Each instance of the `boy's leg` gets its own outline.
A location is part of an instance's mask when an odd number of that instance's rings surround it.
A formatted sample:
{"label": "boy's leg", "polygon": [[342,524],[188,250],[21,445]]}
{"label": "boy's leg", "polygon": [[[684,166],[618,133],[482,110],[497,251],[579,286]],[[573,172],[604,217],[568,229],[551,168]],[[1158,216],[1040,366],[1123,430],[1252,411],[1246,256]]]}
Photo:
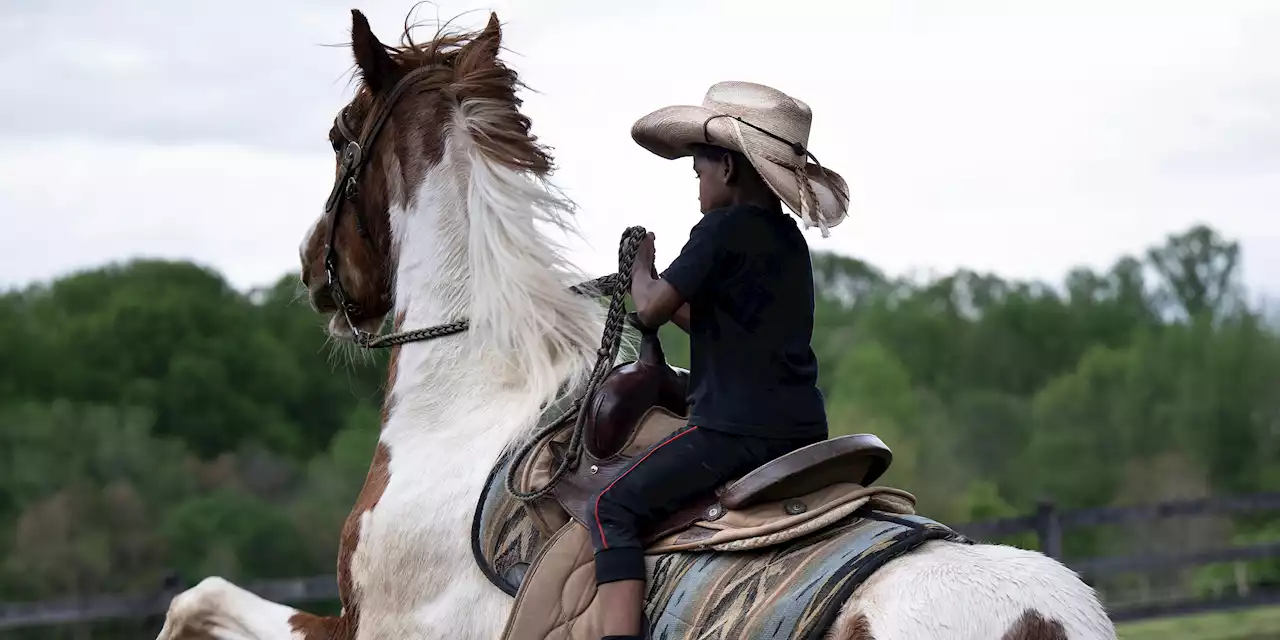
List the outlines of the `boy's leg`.
{"label": "boy's leg", "polygon": [[604,630],[606,634],[626,638],[640,633],[645,571],[640,527],[672,513],[694,499],[776,457],[805,444],[787,440],[768,441],[731,435],[691,426],[679,430],[636,457],[635,462],[596,497],[590,530],[596,551],[595,559],[598,593],[604,611],[608,611]]}

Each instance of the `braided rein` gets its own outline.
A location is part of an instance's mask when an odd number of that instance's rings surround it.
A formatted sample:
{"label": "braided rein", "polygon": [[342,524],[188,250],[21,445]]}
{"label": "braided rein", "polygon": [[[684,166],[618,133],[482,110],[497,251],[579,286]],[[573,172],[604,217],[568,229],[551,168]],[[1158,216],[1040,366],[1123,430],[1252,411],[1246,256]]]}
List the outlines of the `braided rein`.
{"label": "braided rein", "polygon": [[[625,297],[630,289],[632,268],[646,232],[643,227],[633,226],[625,231],[620,242],[618,271],[606,286],[611,287],[610,300],[600,347],[597,351],[597,360],[583,392],[569,407],[566,412],[538,431],[516,452],[508,467],[505,484],[509,494],[520,501],[529,502],[545,496],[577,465],[582,451],[587,415],[583,408],[589,405],[613,368],[620,347],[626,314]],[[529,492],[518,489],[516,476],[524,460],[545,440],[568,428],[572,419],[572,429],[566,451],[545,485]]]}
{"label": "braided rein", "polygon": [[[522,501],[533,501],[545,496],[577,465],[582,450],[587,413],[581,409],[590,403],[612,370],[619,351],[624,330],[625,300],[631,285],[631,274],[641,243],[647,232],[642,226],[633,226],[623,232],[619,246],[618,272],[571,286],[572,293],[587,296],[610,296],[610,301],[596,362],[581,395],[574,400],[564,414],[536,432],[528,442],[517,451],[508,469],[505,487],[512,496]],[[523,461],[545,440],[570,427],[572,420],[572,430],[565,454],[544,486],[531,491],[522,491],[517,487],[516,473]],[[469,321],[465,319],[424,328],[377,336],[356,331],[352,341],[366,349],[378,349],[450,336],[469,330]]]}
{"label": "braided rein", "polygon": [[[637,235],[633,247],[629,248],[628,264],[624,270],[579,283],[568,289],[575,294],[586,296],[607,296],[626,295],[630,286],[630,264],[634,262],[635,255],[646,232],[643,227],[630,227],[624,232],[620,248],[620,269],[622,269],[622,256],[628,249],[627,245],[633,235]],[[361,331],[356,331],[351,341],[358,346],[365,349],[381,349],[416,342],[428,341],[465,332],[469,329],[469,321],[464,319],[438,325],[377,336]]]}

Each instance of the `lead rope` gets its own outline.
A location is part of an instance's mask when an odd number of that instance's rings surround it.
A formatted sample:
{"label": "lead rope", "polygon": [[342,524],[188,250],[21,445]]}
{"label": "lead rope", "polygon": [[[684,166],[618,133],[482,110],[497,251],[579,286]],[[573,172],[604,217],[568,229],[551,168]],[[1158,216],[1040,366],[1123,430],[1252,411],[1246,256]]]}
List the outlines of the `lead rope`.
{"label": "lead rope", "polygon": [[[634,226],[625,231],[620,242],[618,272],[575,287],[575,292],[588,294],[593,291],[587,287],[594,285],[597,293],[610,295],[610,303],[596,363],[583,392],[562,415],[535,433],[529,441],[518,450],[509,464],[505,482],[507,491],[516,499],[527,502],[539,499],[551,491],[567,473],[576,467],[581,455],[588,412],[583,409],[589,405],[612,369],[620,348],[625,316],[625,298],[630,289],[632,268],[641,243],[646,234],[644,227]],[[517,486],[516,476],[523,462],[542,442],[569,427],[572,419],[572,429],[566,451],[545,485],[531,491],[522,491]]]}

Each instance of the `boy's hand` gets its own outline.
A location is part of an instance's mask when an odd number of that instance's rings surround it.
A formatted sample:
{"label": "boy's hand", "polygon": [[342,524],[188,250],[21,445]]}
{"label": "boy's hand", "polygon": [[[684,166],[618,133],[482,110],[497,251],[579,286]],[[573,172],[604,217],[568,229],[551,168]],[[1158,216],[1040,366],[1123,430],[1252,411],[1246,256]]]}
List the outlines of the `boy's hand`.
{"label": "boy's hand", "polygon": [[655,235],[648,232],[640,242],[632,268],[631,293],[636,310],[636,314],[642,324],[655,330],[678,315],[677,322],[683,330],[688,331],[688,313],[684,303],[679,294],[671,285],[660,278],[655,267]]}
{"label": "boy's hand", "polygon": [[638,250],[632,270],[633,277],[640,276],[656,277],[655,254],[655,234],[649,231],[641,241]]}

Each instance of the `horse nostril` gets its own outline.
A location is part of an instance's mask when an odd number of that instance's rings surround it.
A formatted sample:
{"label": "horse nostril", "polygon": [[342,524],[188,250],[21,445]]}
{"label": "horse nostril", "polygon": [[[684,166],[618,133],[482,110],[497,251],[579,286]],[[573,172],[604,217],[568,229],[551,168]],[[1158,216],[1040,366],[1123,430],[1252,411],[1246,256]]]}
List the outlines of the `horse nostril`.
{"label": "horse nostril", "polygon": [[337,305],[333,297],[330,287],[322,283],[321,285],[313,287],[309,287],[310,294],[309,296],[311,304],[314,310],[322,313],[333,312],[337,310]]}

